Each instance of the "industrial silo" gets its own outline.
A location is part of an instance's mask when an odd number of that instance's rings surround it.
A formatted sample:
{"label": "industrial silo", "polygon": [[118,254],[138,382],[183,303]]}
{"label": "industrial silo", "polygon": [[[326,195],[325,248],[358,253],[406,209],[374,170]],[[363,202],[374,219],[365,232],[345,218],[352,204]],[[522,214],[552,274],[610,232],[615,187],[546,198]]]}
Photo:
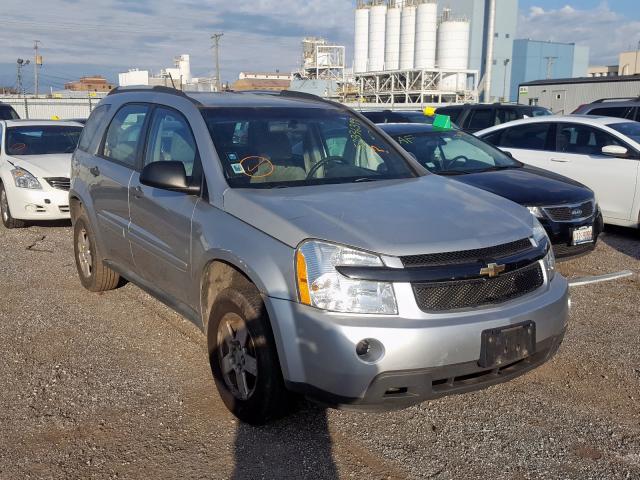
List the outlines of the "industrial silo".
{"label": "industrial silo", "polygon": [[416,20],[414,67],[416,69],[429,69],[435,67],[436,60],[437,16],[437,4],[432,0],[425,0],[417,5]]}
{"label": "industrial silo", "polygon": [[385,70],[396,70],[399,68],[400,56],[400,39],[401,17],[401,8],[395,4],[391,4],[387,11],[386,22],[385,58]]}
{"label": "industrial silo", "polygon": [[369,18],[368,59],[369,57],[368,71],[381,71],[384,69],[385,57],[386,24],[387,8],[387,4],[378,4],[370,7]]}
{"label": "industrial silo", "polygon": [[400,42],[400,57],[399,68],[401,69],[410,70],[414,68],[415,42],[416,22],[416,6],[412,5],[405,5],[401,13]]}
{"label": "industrial silo", "polygon": [[369,45],[369,8],[365,5],[357,7],[355,14],[355,28],[354,51],[354,72],[359,73],[366,72],[367,70]]}
{"label": "industrial silo", "polygon": [[[437,38],[438,44],[437,64],[439,69],[447,69],[464,70],[468,69],[469,55],[469,45],[470,25],[468,21],[464,19],[456,19],[450,18],[450,13],[446,11],[439,25]],[[464,90],[466,87],[466,74],[443,74],[443,78],[440,84],[440,88],[444,90]]]}

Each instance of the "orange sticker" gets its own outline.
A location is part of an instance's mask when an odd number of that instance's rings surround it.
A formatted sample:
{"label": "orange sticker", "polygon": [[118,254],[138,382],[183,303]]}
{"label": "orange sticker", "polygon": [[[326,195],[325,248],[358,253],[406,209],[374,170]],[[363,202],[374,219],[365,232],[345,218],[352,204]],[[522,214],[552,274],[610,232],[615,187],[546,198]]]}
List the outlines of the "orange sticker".
{"label": "orange sticker", "polygon": [[377,153],[382,153],[386,152],[385,150],[381,148],[376,146],[377,145],[371,145],[371,149],[375,151]]}
{"label": "orange sticker", "polygon": [[[274,165],[268,158],[260,156],[249,156],[244,158],[239,162],[242,166],[244,170],[244,174],[252,178],[257,178],[266,177],[272,175],[275,169]],[[258,171],[263,169],[264,165],[267,171],[262,173],[258,173]]]}

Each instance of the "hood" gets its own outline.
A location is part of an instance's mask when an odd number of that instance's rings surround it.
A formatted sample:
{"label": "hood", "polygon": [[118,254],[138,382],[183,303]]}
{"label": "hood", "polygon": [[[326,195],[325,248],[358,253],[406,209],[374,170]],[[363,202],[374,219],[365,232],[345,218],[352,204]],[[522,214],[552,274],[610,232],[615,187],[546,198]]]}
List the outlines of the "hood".
{"label": "hood", "polygon": [[17,167],[21,167],[28,171],[33,175],[37,177],[62,177],[69,178],[71,170],[71,158],[72,154],[49,154],[45,155],[29,155],[9,157],[9,161]]}
{"label": "hood", "polygon": [[321,239],[351,246],[382,254],[397,256],[481,248],[509,242],[531,236],[533,222],[531,214],[525,209],[509,201],[473,187],[434,175],[412,179],[274,189],[228,189],[224,195],[224,209],[229,213],[292,247],[309,238]]}
{"label": "hood", "polygon": [[578,203],[594,199],[594,193],[587,187],[566,177],[535,167],[525,166],[520,168],[474,173],[450,177],[452,179],[485,190],[525,206],[534,206],[555,205],[571,203]]}

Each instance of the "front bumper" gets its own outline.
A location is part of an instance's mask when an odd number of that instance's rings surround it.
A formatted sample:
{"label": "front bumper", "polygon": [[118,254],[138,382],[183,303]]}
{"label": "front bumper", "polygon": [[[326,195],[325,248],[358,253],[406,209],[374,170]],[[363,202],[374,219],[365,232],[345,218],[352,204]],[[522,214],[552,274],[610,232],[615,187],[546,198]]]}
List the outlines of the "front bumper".
{"label": "front bumper", "polygon": [[[576,222],[558,222],[545,218],[538,219],[547,232],[552,243],[555,255],[557,259],[565,259],[574,258],[589,253],[594,250],[599,236],[604,227],[603,218],[599,208],[596,214],[590,218]],[[593,226],[593,231],[594,239],[592,243],[577,245],[572,245],[572,240],[573,230],[586,226]]]}
{"label": "front bumper", "polygon": [[70,218],[69,202],[68,191],[50,188],[41,190],[37,190],[18,188],[11,184],[7,189],[7,198],[11,215],[16,219],[32,221],[45,220],[57,220]]}
{"label": "front bumper", "polygon": [[[401,408],[432,398],[481,388],[513,378],[547,361],[562,342],[568,316],[568,284],[562,276],[556,275],[553,281],[530,294],[499,305],[438,314],[427,314],[418,309],[409,284],[394,284],[400,310],[399,316],[353,315],[328,313],[290,301],[268,298],[267,302],[285,381],[289,389],[334,406],[349,406],[370,409],[386,409]],[[532,320],[536,325],[536,353],[525,360],[496,371],[479,368],[482,331]],[[375,363],[367,363],[359,358],[354,347],[363,339],[376,339],[384,346],[384,355]]]}

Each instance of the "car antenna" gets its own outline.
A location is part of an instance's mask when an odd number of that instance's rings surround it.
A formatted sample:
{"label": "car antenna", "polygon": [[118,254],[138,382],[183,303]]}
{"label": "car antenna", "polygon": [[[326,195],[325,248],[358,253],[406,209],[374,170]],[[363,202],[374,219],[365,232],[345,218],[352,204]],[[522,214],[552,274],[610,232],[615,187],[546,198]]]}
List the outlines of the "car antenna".
{"label": "car antenna", "polygon": [[172,77],[171,72],[167,72],[168,75],[171,81],[172,85],[173,88],[176,89],[174,81]]}

